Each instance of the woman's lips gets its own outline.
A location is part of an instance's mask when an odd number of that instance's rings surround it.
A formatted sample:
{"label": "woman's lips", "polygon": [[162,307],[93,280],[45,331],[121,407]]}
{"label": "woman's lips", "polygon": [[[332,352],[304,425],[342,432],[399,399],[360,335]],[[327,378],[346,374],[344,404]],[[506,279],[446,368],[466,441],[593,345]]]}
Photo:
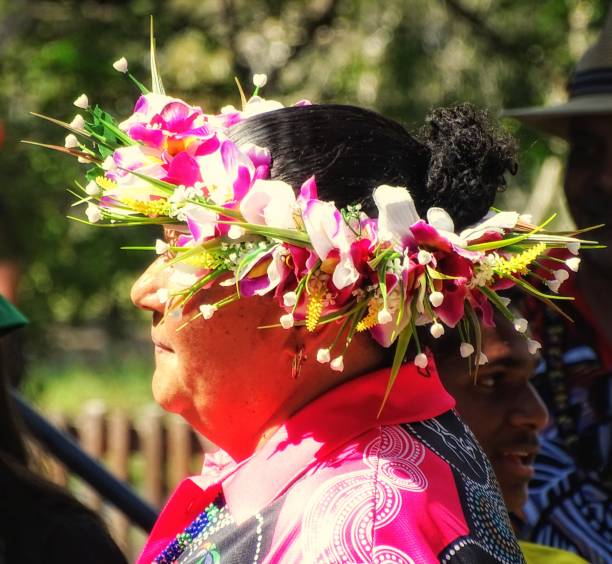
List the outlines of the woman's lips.
{"label": "woman's lips", "polygon": [[153,343],[155,347],[155,352],[166,353],[170,352],[171,353],[175,352],[174,351],[169,345],[155,338],[152,338]]}

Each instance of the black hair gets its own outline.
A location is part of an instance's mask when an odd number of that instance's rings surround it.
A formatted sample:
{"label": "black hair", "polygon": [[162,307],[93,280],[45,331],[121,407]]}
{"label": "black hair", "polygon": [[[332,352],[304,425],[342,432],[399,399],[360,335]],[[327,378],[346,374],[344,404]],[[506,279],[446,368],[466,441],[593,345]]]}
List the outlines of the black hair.
{"label": "black hair", "polygon": [[464,103],[456,107],[436,110],[426,119],[426,124],[416,136],[410,134],[403,126],[372,111],[348,105],[315,105],[304,107],[291,107],[254,116],[232,127],[229,136],[239,145],[252,143],[269,149],[272,155],[271,178],[289,183],[296,189],[314,173],[321,200],[333,200],[339,208],[360,202],[365,210],[372,217],[376,211],[371,195],[375,187],[382,184],[402,186],[410,190],[419,213],[423,216],[429,207],[438,206],[448,210],[459,230],[482,218],[493,203],[496,192],[505,186],[504,175],[506,171],[515,172],[514,145],[510,138],[496,129],[490,122],[485,112]]}

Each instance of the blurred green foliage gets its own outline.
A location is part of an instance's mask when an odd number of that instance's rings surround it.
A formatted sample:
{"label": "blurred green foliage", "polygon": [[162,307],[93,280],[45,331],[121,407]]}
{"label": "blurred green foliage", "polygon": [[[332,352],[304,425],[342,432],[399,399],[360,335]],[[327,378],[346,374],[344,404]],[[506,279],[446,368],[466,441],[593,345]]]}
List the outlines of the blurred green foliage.
{"label": "blurred green foliage", "polygon": [[[575,61],[594,39],[609,3],[602,0],[367,0],[147,0],[118,1],[72,0],[0,0],[0,122],[5,138],[0,150],[0,255],[20,258],[24,268],[20,302],[36,328],[53,327],[56,322],[74,324],[101,323],[118,338],[127,333],[137,315],[127,300],[131,281],[151,257],[119,250],[123,244],[138,245],[151,241],[152,234],[144,229],[100,231],[66,220],[70,198],[66,191],[80,172],[73,160],[17,142],[23,138],[62,144],[63,132],[29,115],[30,110],[70,121],[77,110],[70,103],[82,92],[120,118],[129,114],[138,93],[131,84],[111,68],[112,62],[125,55],[135,75],[148,83],[148,14],[155,15],[161,70],[168,91],[212,111],[227,103],[240,103],[233,76],[248,86],[252,72],[266,72],[270,79],[263,95],[290,103],[302,98],[351,103],[373,108],[414,128],[420,125],[430,107],[467,100],[490,108],[495,113],[501,108],[554,102],[563,99],[566,79]],[[562,145],[510,124],[522,143],[521,169],[515,183],[525,189],[532,184],[545,157],[563,150]]]}

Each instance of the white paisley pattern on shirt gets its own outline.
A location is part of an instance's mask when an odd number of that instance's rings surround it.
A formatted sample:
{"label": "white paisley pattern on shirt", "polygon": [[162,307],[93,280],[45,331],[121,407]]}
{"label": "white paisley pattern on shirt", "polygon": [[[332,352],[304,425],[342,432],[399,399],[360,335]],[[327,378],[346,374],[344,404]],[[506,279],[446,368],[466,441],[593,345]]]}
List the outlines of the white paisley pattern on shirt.
{"label": "white paisley pattern on shirt", "polygon": [[[373,537],[374,530],[386,526],[396,518],[402,509],[402,491],[421,492],[427,490],[428,482],[426,476],[419,467],[425,456],[425,447],[400,427],[381,427],[381,433],[365,447],[362,460],[367,469],[355,471],[325,481],[312,495],[302,518],[303,544],[302,552],[305,557],[315,556],[316,563],[335,563],[364,562],[413,564],[414,560],[397,548],[386,546],[374,546]],[[374,497],[371,490],[374,486],[376,490]]]}

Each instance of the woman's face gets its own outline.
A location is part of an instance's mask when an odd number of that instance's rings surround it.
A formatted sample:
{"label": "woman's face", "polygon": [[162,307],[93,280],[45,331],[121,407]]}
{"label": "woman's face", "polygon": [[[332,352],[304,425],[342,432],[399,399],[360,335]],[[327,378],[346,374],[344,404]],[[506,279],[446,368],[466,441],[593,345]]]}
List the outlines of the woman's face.
{"label": "woman's face", "polygon": [[[201,316],[179,330],[185,321],[196,315],[201,304],[211,304],[233,293],[233,287],[214,287],[202,290],[183,308],[182,313],[171,313],[162,321],[165,309],[158,295],[158,290],[167,286],[174,267],[167,265],[169,258],[161,255],[132,286],[131,298],[135,305],[152,313],[151,337],[155,347],[155,370],[152,384],[154,399],[165,409],[182,415],[199,430],[213,440],[219,425],[234,425],[251,416],[258,410],[275,410],[278,406],[273,404],[285,391],[283,382],[289,387],[291,383],[291,357],[295,349],[294,332],[281,329],[258,329],[259,326],[278,323],[279,309],[270,297],[256,297],[238,301],[216,311],[211,319],[205,321]],[[274,393],[268,394],[270,405],[262,407],[262,390],[265,394],[266,386],[275,386],[276,398]],[[270,374],[278,374],[278,382],[272,382]]]}

